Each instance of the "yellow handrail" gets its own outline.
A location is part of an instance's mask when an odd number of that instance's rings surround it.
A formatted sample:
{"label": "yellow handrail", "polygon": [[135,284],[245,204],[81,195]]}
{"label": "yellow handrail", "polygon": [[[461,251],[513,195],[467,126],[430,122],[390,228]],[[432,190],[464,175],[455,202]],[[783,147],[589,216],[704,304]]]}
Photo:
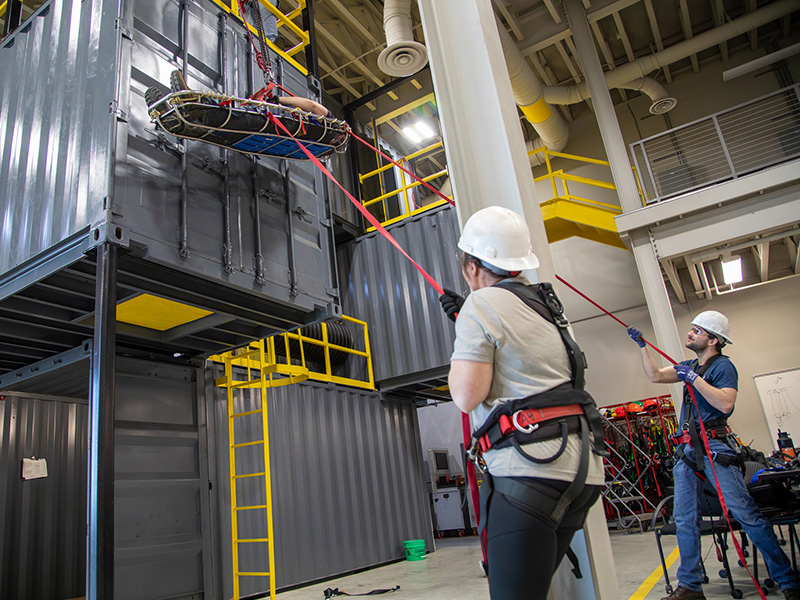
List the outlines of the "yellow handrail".
{"label": "yellow handrail", "polygon": [[[365,389],[375,389],[367,322],[343,314],[340,320],[352,323],[361,328],[363,339],[363,351],[331,343],[328,339],[327,324],[321,323],[323,340],[319,340],[302,334],[302,330],[280,333],[245,347],[219,355],[210,356],[209,360],[220,362],[231,361],[232,366],[246,368],[248,375],[245,380],[232,380],[227,375],[216,379],[216,385],[237,388],[256,388],[261,386],[263,380],[267,381],[267,387],[274,387],[296,383],[307,379],[335,383]],[[366,379],[357,379],[333,375],[330,359],[330,351],[340,352],[366,359],[367,375]],[[325,371],[315,371],[306,360],[306,345],[313,345],[323,348],[325,360]],[[275,345],[276,341],[283,344],[282,361],[279,362]],[[298,342],[299,354],[292,355],[290,344],[290,340]],[[264,347],[265,359],[263,363],[253,358],[259,355],[261,343]],[[261,375],[257,378],[249,376],[252,369],[258,370]],[[292,363],[299,360],[299,365]]]}
{"label": "yellow handrail", "polygon": [[368,201],[362,202],[363,206],[367,207],[377,202],[379,202],[406,190],[422,185],[422,182],[427,182],[447,174],[448,170],[444,169],[421,179],[421,181],[415,181],[413,182],[390,191]]}
{"label": "yellow handrail", "polygon": [[0,6],[0,16],[1,16],[5,13],[7,6],[7,0],[4,0]]}
{"label": "yellow handrail", "polygon": [[[567,182],[569,181],[610,190],[617,190],[616,185],[610,182],[568,174],[562,170],[554,171],[550,162],[551,156],[585,163],[611,167],[608,161],[548,150],[543,146],[528,152],[529,156],[541,153],[544,158],[548,173],[534,179],[535,182],[550,180],[553,192],[553,197],[579,201],[596,205],[618,212],[622,212],[618,206],[587,200],[569,194]],[[647,202],[635,168],[632,167],[637,184],[638,192],[643,205]],[[560,180],[564,188],[564,194],[559,193],[555,180]]]}
{"label": "yellow handrail", "polygon": [[[401,159],[410,160],[418,157],[438,148],[443,148],[443,143],[440,139],[439,141],[413,153],[406,156]],[[359,178],[361,184],[367,179],[383,171],[393,168],[393,164],[389,163],[365,174],[360,174]]]}
{"label": "yellow handrail", "polygon": [[[267,39],[265,41],[269,47],[303,74],[308,75],[307,69],[293,58],[294,55],[307,46],[310,42],[309,34],[298,26],[291,20],[301,14],[306,5],[306,0],[294,0],[298,6],[288,13],[283,13],[267,0],[258,0],[261,4],[277,17],[277,27],[284,26],[300,38],[300,42],[291,48],[284,50],[277,47],[274,43]],[[237,0],[213,0],[214,3],[241,22]],[[258,33],[256,28],[248,23],[244,22],[245,26],[257,37]]]}

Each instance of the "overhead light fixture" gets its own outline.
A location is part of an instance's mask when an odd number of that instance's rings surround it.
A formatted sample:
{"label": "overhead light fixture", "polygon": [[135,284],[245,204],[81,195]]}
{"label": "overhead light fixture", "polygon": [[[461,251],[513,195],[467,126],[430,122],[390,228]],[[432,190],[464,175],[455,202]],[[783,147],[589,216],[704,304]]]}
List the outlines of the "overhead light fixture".
{"label": "overhead light fixture", "polygon": [[723,277],[725,284],[730,285],[741,282],[743,278],[741,261],[741,257],[739,255],[721,259],[721,263],[723,272]]}
{"label": "overhead light fixture", "polygon": [[423,138],[416,130],[415,126],[408,126],[402,129],[403,133],[408,140],[415,144],[422,142]]}
{"label": "overhead light fixture", "polygon": [[413,124],[402,129],[402,133],[413,143],[416,144],[433,137],[436,135],[435,131],[426,123],[420,120]]}

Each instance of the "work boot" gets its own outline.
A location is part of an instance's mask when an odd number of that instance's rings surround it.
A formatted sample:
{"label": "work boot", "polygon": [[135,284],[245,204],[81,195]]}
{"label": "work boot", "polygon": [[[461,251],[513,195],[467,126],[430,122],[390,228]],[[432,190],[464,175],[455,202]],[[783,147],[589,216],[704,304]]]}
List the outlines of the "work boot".
{"label": "work boot", "polygon": [[666,597],[662,598],[662,600],[705,600],[705,597],[702,591],[694,591],[684,587],[679,586],[673,593]]}
{"label": "work boot", "polygon": [[784,593],[785,600],[800,600],[800,589],[796,588],[789,589],[783,590],[783,595]]}

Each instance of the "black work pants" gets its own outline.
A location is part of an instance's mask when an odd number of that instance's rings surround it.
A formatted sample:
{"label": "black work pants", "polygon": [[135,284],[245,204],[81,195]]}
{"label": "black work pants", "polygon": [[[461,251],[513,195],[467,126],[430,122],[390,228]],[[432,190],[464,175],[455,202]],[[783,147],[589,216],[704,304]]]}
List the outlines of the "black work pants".
{"label": "black work pants", "polygon": [[[545,600],[554,574],[565,555],[575,532],[582,528],[588,511],[601,494],[601,486],[587,485],[571,505],[558,528],[534,507],[529,507],[494,490],[488,503],[486,524],[488,551],[488,564],[490,595],[493,600]],[[521,480],[547,487],[556,496],[567,488],[568,482],[543,479],[521,478]]]}

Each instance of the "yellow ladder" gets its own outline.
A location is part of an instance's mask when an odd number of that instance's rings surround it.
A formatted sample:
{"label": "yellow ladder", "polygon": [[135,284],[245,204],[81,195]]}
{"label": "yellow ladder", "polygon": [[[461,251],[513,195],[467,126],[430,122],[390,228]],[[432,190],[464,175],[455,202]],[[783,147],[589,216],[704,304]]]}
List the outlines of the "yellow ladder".
{"label": "yellow ladder", "polygon": [[[262,340],[237,353],[228,353],[224,357],[227,398],[230,471],[233,578],[233,600],[240,600],[239,581],[241,577],[269,577],[270,599],[276,596],[272,507],[269,449],[267,391],[272,375],[266,367],[268,363],[265,356],[265,341]],[[268,544],[268,571],[241,571],[239,564],[239,544],[264,543]],[[239,511],[266,510],[267,537],[239,538]],[[237,481],[259,477],[263,477],[265,489],[265,504],[242,506],[237,505]],[[236,474],[236,451],[240,448],[256,446],[261,444],[263,448],[264,471],[259,472]],[[261,414],[262,438],[258,440],[253,440],[236,443],[235,430],[235,422]],[[260,388],[260,407],[236,413],[235,396],[243,397],[243,394],[234,394],[234,390],[252,389],[256,387]],[[233,377],[233,363],[243,361],[246,365],[246,380],[236,381]],[[252,366],[254,362],[258,367],[258,375],[255,379]]]}

